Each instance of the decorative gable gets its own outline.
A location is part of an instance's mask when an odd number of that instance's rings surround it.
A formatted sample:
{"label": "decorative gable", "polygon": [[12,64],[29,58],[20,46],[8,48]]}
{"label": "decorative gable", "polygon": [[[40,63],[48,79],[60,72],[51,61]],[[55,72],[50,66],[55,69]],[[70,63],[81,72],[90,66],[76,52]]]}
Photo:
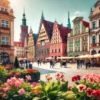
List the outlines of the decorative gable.
{"label": "decorative gable", "polygon": [[37,44],[39,44],[43,41],[45,42],[43,43],[49,42],[49,40],[45,27],[43,23],[42,23],[38,37],[37,42]]}
{"label": "decorative gable", "polygon": [[28,41],[28,46],[33,46],[34,44],[33,31],[31,29],[29,34]]}
{"label": "decorative gable", "polygon": [[53,27],[53,31],[51,40],[51,44],[60,43],[61,41],[60,33],[57,22],[55,22]]}

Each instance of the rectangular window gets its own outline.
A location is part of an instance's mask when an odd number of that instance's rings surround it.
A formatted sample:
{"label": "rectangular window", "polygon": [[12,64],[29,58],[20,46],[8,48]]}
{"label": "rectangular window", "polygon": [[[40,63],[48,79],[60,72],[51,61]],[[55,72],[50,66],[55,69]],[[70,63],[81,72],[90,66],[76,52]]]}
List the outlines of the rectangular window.
{"label": "rectangular window", "polygon": [[95,21],[92,23],[93,29],[96,28],[96,22]]}
{"label": "rectangular window", "polygon": [[2,37],[1,40],[1,44],[4,45],[8,45],[9,43],[9,38],[7,37]]}
{"label": "rectangular window", "polygon": [[43,39],[41,42],[42,45],[45,45],[45,41]]}
{"label": "rectangular window", "polygon": [[95,44],[96,42],[96,36],[92,36],[92,43]]}
{"label": "rectangular window", "polygon": [[5,21],[5,26],[7,29],[9,25],[8,21]]}
{"label": "rectangular window", "polygon": [[5,22],[6,21],[2,20],[2,27],[5,27]]}

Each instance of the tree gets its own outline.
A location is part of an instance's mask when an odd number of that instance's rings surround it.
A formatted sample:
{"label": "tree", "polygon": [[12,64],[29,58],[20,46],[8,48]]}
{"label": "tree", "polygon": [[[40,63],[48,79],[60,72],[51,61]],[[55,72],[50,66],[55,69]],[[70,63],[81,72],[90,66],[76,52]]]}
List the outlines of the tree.
{"label": "tree", "polygon": [[15,57],[14,66],[15,68],[19,68],[19,63],[17,57],[18,56]]}

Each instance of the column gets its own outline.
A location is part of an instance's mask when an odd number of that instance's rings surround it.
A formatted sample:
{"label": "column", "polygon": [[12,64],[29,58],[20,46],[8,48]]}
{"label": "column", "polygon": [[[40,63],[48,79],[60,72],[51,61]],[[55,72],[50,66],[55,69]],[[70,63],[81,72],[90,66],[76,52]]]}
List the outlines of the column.
{"label": "column", "polygon": [[88,52],[90,48],[90,36],[88,35],[87,37],[88,41],[87,39],[88,47]]}
{"label": "column", "polygon": [[71,40],[68,40],[67,45],[67,52],[69,52],[69,41]]}
{"label": "column", "polygon": [[80,37],[80,53],[82,50],[82,37]]}
{"label": "column", "polygon": [[[99,43],[99,33],[97,33],[96,38],[96,43]],[[97,46],[98,46],[98,45],[97,44]]]}
{"label": "column", "polygon": [[75,39],[73,39],[73,53],[75,50]]}

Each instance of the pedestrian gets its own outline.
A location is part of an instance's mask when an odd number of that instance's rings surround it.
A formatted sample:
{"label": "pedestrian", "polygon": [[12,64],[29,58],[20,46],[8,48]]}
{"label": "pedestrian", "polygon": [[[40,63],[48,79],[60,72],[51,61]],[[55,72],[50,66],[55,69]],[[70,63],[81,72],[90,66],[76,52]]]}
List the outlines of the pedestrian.
{"label": "pedestrian", "polygon": [[79,63],[80,65],[80,60],[78,58],[77,60],[77,68],[78,70],[80,66]]}
{"label": "pedestrian", "polygon": [[50,68],[53,68],[53,62],[54,61],[50,60]]}
{"label": "pedestrian", "polygon": [[88,61],[89,60],[85,59],[85,64],[87,70],[88,67]]}
{"label": "pedestrian", "polygon": [[79,67],[82,68],[83,60],[81,58],[79,62]]}

